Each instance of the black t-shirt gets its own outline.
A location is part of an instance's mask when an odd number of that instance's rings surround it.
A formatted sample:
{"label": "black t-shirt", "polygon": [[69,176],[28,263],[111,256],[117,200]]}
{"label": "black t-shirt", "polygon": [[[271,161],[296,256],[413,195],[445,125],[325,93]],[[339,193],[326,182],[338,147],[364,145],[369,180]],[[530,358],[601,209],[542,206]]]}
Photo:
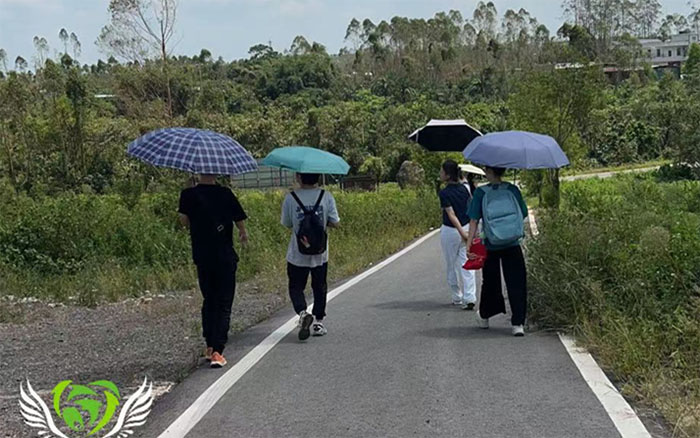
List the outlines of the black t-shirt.
{"label": "black t-shirt", "polygon": [[449,207],[452,207],[462,226],[466,225],[469,221],[468,213],[467,214],[471,197],[466,187],[462,184],[448,184],[444,189],[440,191],[439,195],[441,206],[443,210],[443,225],[454,228],[454,226],[450,220],[445,209]]}
{"label": "black t-shirt", "polygon": [[[233,223],[248,219],[238,200],[230,189],[216,185],[198,185],[194,187],[186,189],[181,192],[179,204],[179,213],[187,215],[190,222],[190,230],[193,260],[197,265],[221,262],[238,261],[238,257],[233,247]],[[220,225],[222,229],[218,231]]]}

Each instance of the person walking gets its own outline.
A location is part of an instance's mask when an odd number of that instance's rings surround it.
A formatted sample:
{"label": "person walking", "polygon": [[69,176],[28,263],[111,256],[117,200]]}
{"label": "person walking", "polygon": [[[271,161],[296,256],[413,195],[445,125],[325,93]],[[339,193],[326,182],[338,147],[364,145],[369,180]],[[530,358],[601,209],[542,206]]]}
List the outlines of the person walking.
{"label": "person walking", "polygon": [[[331,193],[319,188],[320,174],[311,174],[297,173],[297,179],[300,189],[290,192],[283,201],[281,219],[282,225],[292,230],[292,234],[287,253],[287,269],[290,298],[295,311],[299,316],[299,327],[298,338],[303,341],[312,336],[322,336],[328,334],[323,322],[326,315],[327,291],[328,249],[327,227],[336,228],[340,221],[335,200]],[[312,314],[307,313],[307,305],[304,293],[310,274],[314,300]]]}
{"label": "person walking", "polygon": [[248,237],[245,225],[246,215],[239,201],[230,189],[217,185],[215,175],[201,175],[198,185],[183,190],[180,195],[179,208],[180,222],[190,230],[193,260],[197,268],[199,286],[203,295],[202,314],[202,322],[203,336],[206,342],[205,356],[212,368],[220,368],[226,365],[226,360],[223,355],[230,327],[231,311],[235,294],[237,266],[239,259],[233,246],[233,222],[238,229],[240,242],[244,245],[248,243]]}
{"label": "person walking", "polygon": [[[476,189],[469,209],[470,227],[467,239],[467,247],[471,248],[479,221],[483,222],[487,252],[487,257],[482,271],[483,281],[477,317],[478,324],[486,330],[489,326],[489,318],[502,313],[506,313],[505,303],[502,291],[502,273],[505,280],[509,301],[512,312],[512,334],[519,337],[524,335],[524,325],[526,320],[527,300],[526,267],[520,242],[524,235],[524,219],[528,217],[528,209],[519,189],[514,185],[501,180],[506,169],[486,167],[486,177],[490,184]],[[468,256],[471,260],[477,257],[470,251]]]}
{"label": "person walking", "polygon": [[476,303],[476,289],[475,272],[462,269],[467,260],[467,247],[465,243],[468,237],[469,225],[469,218],[467,214],[471,199],[469,191],[460,181],[460,170],[458,164],[452,160],[448,160],[443,163],[440,173],[441,180],[446,183],[446,187],[438,193],[443,216],[441,231],[441,243],[445,265],[447,282],[452,294],[452,304],[460,306],[466,310],[473,310]]}

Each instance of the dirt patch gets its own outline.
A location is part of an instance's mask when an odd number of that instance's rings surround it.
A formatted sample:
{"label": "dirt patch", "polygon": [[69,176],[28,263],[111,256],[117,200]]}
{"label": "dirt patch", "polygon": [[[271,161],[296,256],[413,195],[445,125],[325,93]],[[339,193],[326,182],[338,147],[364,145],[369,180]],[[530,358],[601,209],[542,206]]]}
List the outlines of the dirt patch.
{"label": "dirt patch", "polygon": [[[18,400],[20,382],[28,379],[39,393],[48,393],[59,381],[67,379],[82,383],[103,379],[111,380],[125,393],[138,386],[146,375],[154,381],[155,389],[161,396],[182,379],[197,365],[203,349],[200,316],[201,297],[197,291],[184,293],[149,296],[101,306],[93,309],[28,301],[21,302],[4,300],[0,305],[0,420],[0,438],[10,438],[30,436],[19,415]],[[286,304],[287,298],[276,291],[263,290],[252,284],[239,285],[232,314],[232,332],[239,332],[262,321]]]}

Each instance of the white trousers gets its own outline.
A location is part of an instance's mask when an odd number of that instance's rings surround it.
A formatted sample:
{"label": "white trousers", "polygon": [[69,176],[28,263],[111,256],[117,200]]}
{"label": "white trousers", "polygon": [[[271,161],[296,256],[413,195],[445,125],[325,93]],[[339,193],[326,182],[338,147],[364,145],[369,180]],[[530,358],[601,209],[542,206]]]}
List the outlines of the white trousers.
{"label": "white trousers", "polygon": [[[475,271],[468,271],[462,268],[467,260],[467,251],[466,244],[457,229],[443,225],[441,229],[441,244],[445,263],[447,282],[451,290],[453,303],[476,303],[476,284]],[[466,225],[463,229],[468,232],[470,226]]]}

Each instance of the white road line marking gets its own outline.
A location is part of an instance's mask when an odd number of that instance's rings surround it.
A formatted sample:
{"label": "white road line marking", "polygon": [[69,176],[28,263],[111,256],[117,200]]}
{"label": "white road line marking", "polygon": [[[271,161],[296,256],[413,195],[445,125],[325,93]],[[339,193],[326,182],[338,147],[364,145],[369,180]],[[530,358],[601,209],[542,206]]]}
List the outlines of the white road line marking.
{"label": "white road line marking", "polygon": [[[634,411],[610,381],[592,356],[584,349],[576,346],[574,338],[559,333],[559,338],[584,379],[598,399],[620,433],[623,438],[652,438]],[[532,233],[535,237],[539,234],[535,216],[530,211],[529,220]]]}
{"label": "white road line marking", "polygon": [[[160,434],[158,438],[184,438],[196,425],[215,405],[232,386],[236,383],[277,344],[292,331],[296,328],[298,318],[295,316],[285,323],[266,338],[238,362],[234,365],[221,377],[202,393],[164,432]],[[401,251],[335,289],[328,294],[328,301],[387,266],[402,256],[414,249],[439,232],[439,230],[435,230]]]}
{"label": "white road line marking", "polygon": [[576,346],[574,338],[560,333],[559,338],[584,379],[598,399],[623,438],[650,438],[652,437],[634,411],[610,381],[591,355],[584,349]]}

